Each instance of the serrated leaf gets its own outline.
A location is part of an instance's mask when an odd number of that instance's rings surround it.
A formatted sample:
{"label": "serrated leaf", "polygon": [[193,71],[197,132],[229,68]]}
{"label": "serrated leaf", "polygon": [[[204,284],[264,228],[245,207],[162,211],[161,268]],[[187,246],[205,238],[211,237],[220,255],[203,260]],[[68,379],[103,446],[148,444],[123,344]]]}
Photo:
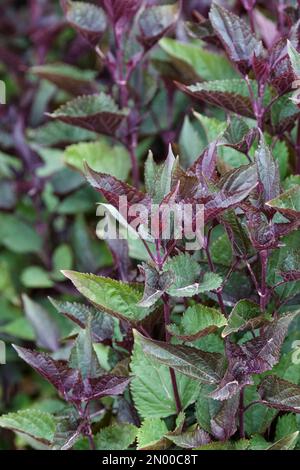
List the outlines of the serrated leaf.
{"label": "serrated leaf", "polygon": [[272,322],[263,329],[260,335],[240,345],[232,342],[226,342],[226,355],[229,361],[229,366],[223,378],[216,389],[210,395],[211,397],[222,401],[232,397],[238,393],[244,386],[253,384],[252,374],[259,374],[272,369],[274,365],[278,364],[280,358],[281,348],[290,324],[299,312],[295,312],[287,314]]}
{"label": "serrated leaf", "polygon": [[274,159],[271,152],[270,148],[266,144],[264,137],[261,135],[260,145],[257,150],[255,155],[258,172],[258,176],[262,189],[262,194],[263,202],[266,202],[278,196],[280,192],[280,180],[278,164]]}
{"label": "serrated leaf", "polygon": [[296,78],[300,78],[300,55],[299,53],[288,39],[287,44],[287,48],[290,61],[292,65],[293,71],[295,75]]}
{"label": "serrated leaf", "polygon": [[54,415],[35,409],[24,409],[26,410],[21,410],[15,413],[10,413],[0,416],[0,427],[4,428],[27,435],[41,442],[49,445],[53,441],[56,425]]}
{"label": "serrated leaf", "polygon": [[139,36],[139,40],[147,50],[150,48],[164,36],[176,23],[178,19],[180,11],[179,5],[175,3],[171,5],[164,5],[156,6],[145,8],[140,16],[138,21],[140,32]]}
{"label": "serrated leaf", "polygon": [[267,202],[266,205],[276,210],[285,216],[298,219],[300,210],[300,186],[296,185],[287,191],[281,194],[277,197]]}
{"label": "serrated leaf", "polygon": [[124,450],[128,448],[134,441],[137,435],[138,428],[132,424],[124,423],[119,423],[111,426],[106,427],[100,430],[101,431],[94,436],[97,451],[98,450],[104,451],[115,450]]}
{"label": "serrated leaf", "polygon": [[240,79],[232,79],[230,80],[221,80],[198,83],[195,85],[186,86],[178,84],[179,88],[194,97],[200,100],[234,113],[247,117],[254,117],[251,105],[251,102],[247,86],[244,80]]}
{"label": "serrated leaf", "polygon": [[104,375],[98,378],[92,378],[88,377],[83,380],[79,369],[71,369],[68,365],[66,361],[59,360],[55,360],[50,356],[46,354],[13,345],[19,356],[55,387],[66,402],[76,403],[87,402],[97,398],[100,398],[112,395],[121,395],[131,380],[129,378],[110,375]]}
{"label": "serrated leaf", "polygon": [[102,9],[91,3],[85,2],[67,0],[64,4],[64,9],[67,21],[89,42],[95,46],[103,34],[107,25],[105,13]]}
{"label": "serrated leaf", "polygon": [[82,378],[85,379],[90,377],[94,378],[98,376],[103,372],[98,361],[97,356],[93,348],[91,330],[91,316],[88,320],[87,325],[85,329],[80,331],[75,341],[70,354],[69,360],[69,364],[71,368],[80,370]]}
{"label": "serrated leaf", "polygon": [[167,431],[166,425],[164,421],[158,418],[148,418],[143,421],[142,426],[138,430],[137,434],[138,446],[138,450],[162,449],[167,447],[164,437]]}
{"label": "serrated leaf", "polygon": [[[197,339],[207,335],[215,331],[223,326],[227,325],[227,321],[226,319],[219,310],[199,304],[197,304],[188,308],[185,312],[181,320],[179,330],[179,334],[177,334],[175,329],[175,335],[181,339],[185,341],[193,341]],[[172,324],[169,331],[172,333]]]}
{"label": "serrated leaf", "polygon": [[244,331],[250,329],[255,329],[261,326],[267,322],[267,317],[261,314],[261,310],[257,304],[251,301],[245,299],[240,301],[236,304],[232,310],[228,319],[228,325],[224,329],[222,333],[222,337],[225,337],[233,333],[240,331]]}
{"label": "serrated leaf", "polygon": [[276,425],[276,429],[275,440],[278,441],[286,437],[290,434],[298,431],[297,419],[295,414],[289,413],[278,418],[277,424]]}
{"label": "serrated leaf", "polygon": [[135,335],[138,339],[145,354],[158,361],[191,378],[198,380],[203,383],[217,383],[220,379],[220,375],[223,368],[223,359],[221,355],[214,353],[208,353],[186,346],[169,344],[164,342],[151,340],[144,337],[135,331]]}
{"label": "serrated leaf", "polygon": [[119,210],[120,200],[120,196],[126,196],[128,207],[132,204],[146,204],[150,202],[148,197],[143,193],[139,191],[135,188],[111,176],[104,173],[93,171],[86,163],[85,167],[85,171],[87,179],[94,189],[102,194],[110,204]]}
{"label": "serrated leaf", "polygon": [[196,427],[195,429],[187,431],[183,433],[178,435],[174,435],[170,437],[167,435],[168,439],[169,439],[177,446],[181,448],[188,449],[193,449],[200,446],[205,445],[211,442],[211,438],[207,432],[203,431],[200,427]]}
{"label": "serrated leaf", "polygon": [[83,95],[68,102],[59,108],[53,113],[49,115],[51,118],[60,120],[66,123],[81,127],[93,132],[108,135],[114,135],[127,113],[127,110],[119,110],[117,106],[111,97],[102,92],[103,93],[92,95]]}
{"label": "serrated leaf", "polygon": [[[131,369],[133,376],[131,384],[131,390],[134,403],[137,410],[143,418],[163,418],[177,413],[171,377],[169,367],[155,361],[144,353],[138,339],[135,341],[133,354],[131,360]],[[198,393],[198,383],[179,373],[176,373],[176,380],[182,408],[185,409],[196,400]]]}
{"label": "serrated leaf", "polygon": [[171,38],[163,38],[158,45],[167,53],[177,66],[182,62],[182,67],[189,65],[197,76],[203,80],[218,80],[237,77],[237,74],[227,59],[223,56],[205,49],[198,45],[180,42]]}
{"label": "serrated leaf", "polygon": [[87,94],[96,92],[96,86],[93,80],[97,74],[93,71],[89,70],[82,70],[68,64],[60,63],[54,63],[52,64],[47,64],[31,67],[30,72],[42,78],[51,82],[60,88],[72,94],[77,95]]}
{"label": "serrated leaf", "polygon": [[271,375],[264,378],[261,383],[259,387],[258,391],[263,403],[266,405],[280,410],[293,412],[300,413],[300,386],[287,381],[280,378],[274,375]]}
{"label": "serrated leaf", "polygon": [[262,43],[256,39],[250,28],[240,17],[225,9],[221,6],[213,2],[210,12],[209,17],[216,34],[219,38],[227,52],[228,55],[232,61],[236,63],[242,72],[247,72],[251,65],[251,60],[254,53],[259,56],[262,51]]}
{"label": "serrated leaf", "polygon": [[131,166],[129,152],[121,145],[112,145],[106,140],[103,137],[101,140],[94,142],[84,142],[66,147],[64,154],[64,161],[69,165],[74,168],[84,172],[84,162],[86,161],[89,166],[92,169],[99,172],[108,174],[124,181],[127,179]]}
{"label": "serrated leaf", "polygon": [[299,437],[299,431],[298,430],[297,432],[290,434],[276,442],[267,448],[266,450],[273,450],[271,451],[278,450],[292,450],[294,449]]}
{"label": "serrated leaf", "polygon": [[129,285],[115,280],[91,274],[80,273],[73,271],[63,271],[64,275],[71,280],[80,293],[84,295],[89,300],[98,307],[111,315],[133,323],[141,321],[149,314],[149,310],[138,306],[137,305],[141,298],[141,294],[139,290],[137,290]]}
{"label": "serrated leaf", "polygon": [[82,328],[86,328],[90,316],[91,318],[91,330],[94,341],[101,342],[112,337],[114,330],[114,319],[112,319],[110,315],[98,310],[91,306],[89,306],[75,302],[59,301],[49,298],[54,307],[62,314],[74,322]]}
{"label": "serrated leaf", "polygon": [[237,415],[239,403],[239,397],[236,395],[223,403],[220,409],[216,415],[211,419],[211,430],[213,435],[219,440],[223,441],[227,441],[230,437],[234,435],[237,429]]}

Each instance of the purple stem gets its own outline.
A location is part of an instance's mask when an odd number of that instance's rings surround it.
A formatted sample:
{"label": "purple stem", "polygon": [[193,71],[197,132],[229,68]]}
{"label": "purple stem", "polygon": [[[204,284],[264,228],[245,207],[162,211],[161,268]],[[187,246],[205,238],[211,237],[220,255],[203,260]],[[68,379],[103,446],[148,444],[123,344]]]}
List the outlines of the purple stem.
{"label": "purple stem", "polygon": [[240,392],[239,411],[239,426],[240,438],[243,439],[245,438],[244,418],[244,388],[242,388],[242,389]]}
{"label": "purple stem", "polygon": [[260,300],[260,308],[262,312],[264,312],[266,308],[267,298],[268,295],[266,281],[267,272],[268,254],[268,250],[264,250],[260,252],[261,268],[261,279]]}

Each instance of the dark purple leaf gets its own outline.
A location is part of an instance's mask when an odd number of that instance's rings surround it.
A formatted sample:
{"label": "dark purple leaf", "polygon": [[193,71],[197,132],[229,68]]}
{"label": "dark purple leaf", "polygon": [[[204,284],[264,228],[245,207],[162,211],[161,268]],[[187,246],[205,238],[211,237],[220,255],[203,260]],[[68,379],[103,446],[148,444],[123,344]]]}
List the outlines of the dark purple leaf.
{"label": "dark purple leaf", "polygon": [[89,42],[93,45],[96,45],[102,36],[107,26],[105,13],[102,9],[91,3],[78,1],[62,0],[62,6],[68,22]]}
{"label": "dark purple leaf", "polygon": [[139,40],[143,45],[147,49],[149,49],[156,43],[173,27],[174,27],[179,17],[180,10],[179,5],[176,3],[169,5],[164,5],[149,7],[144,10],[139,18],[139,25],[140,31]]}
{"label": "dark purple leaf", "polygon": [[231,60],[236,63],[243,73],[247,73],[251,65],[251,61],[253,54],[260,55],[262,51],[262,45],[260,41],[258,41],[252,32],[250,27],[238,16],[227,10],[215,3],[213,3],[209,16],[211,22],[216,34],[218,36]]}
{"label": "dark purple leaf", "polygon": [[119,209],[120,207],[120,196],[126,197],[128,206],[135,204],[149,204],[150,200],[145,194],[139,191],[135,188],[121,181],[110,175],[94,171],[86,163],[85,167],[85,171],[88,182],[99,192],[104,196],[107,201],[115,207]]}
{"label": "dark purple leaf", "polygon": [[92,132],[96,132],[107,135],[114,135],[128,111],[119,110],[117,106],[111,97],[103,93],[95,95],[84,95],[66,103],[59,108],[53,113],[48,115],[52,118],[59,120],[69,124],[87,129]]}
{"label": "dark purple leaf", "polygon": [[300,413],[300,386],[287,381],[273,375],[271,375],[264,378],[259,387],[258,391],[263,403],[268,406],[282,411],[286,411],[294,413]]}
{"label": "dark purple leaf", "polygon": [[223,441],[227,441],[230,437],[234,435],[237,429],[237,415],[239,403],[239,396],[237,395],[223,403],[221,408],[219,412],[211,420],[211,430],[214,436],[219,440]]}
{"label": "dark purple leaf", "polygon": [[91,330],[94,342],[102,342],[106,340],[111,340],[114,330],[114,321],[109,315],[91,306],[89,306],[75,302],[59,301],[49,298],[51,302],[57,310],[82,328],[86,328],[89,316],[91,316]]}

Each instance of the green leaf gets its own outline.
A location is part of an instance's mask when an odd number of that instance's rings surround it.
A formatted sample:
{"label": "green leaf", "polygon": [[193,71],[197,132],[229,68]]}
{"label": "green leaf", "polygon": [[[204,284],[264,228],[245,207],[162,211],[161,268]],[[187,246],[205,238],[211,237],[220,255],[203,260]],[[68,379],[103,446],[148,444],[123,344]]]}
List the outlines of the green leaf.
{"label": "green leaf", "polygon": [[190,167],[194,162],[201,152],[202,148],[205,149],[200,135],[191,121],[188,116],[185,116],[183,126],[182,126],[179,140],[181,160],[185,167]]}
{"label": "green leaf", "polygon": [[53,254],[52,261],[53,270],[52,277],[56,280],[60,280],[64,279],[60,272],[63,268],[64,269],[68,270],[72,268],[73,262],[73,254],[71,248],[66,244],[62,244],[56,248]]}
{"label": "green leaf", "polygon": [[24,286],[30,288],[49,288],[53,287],[54,283],[50,278],[48,273],[42,268],[38,266],[29,266],[22,271],[21,276],[21,281]]}
{"label": "green leaf", "polygon": [[138,450],[144,449],[142,450],[149,449],[157,449],[161,448],[159,444],[168,430],[166,425],[164,421],[158,418],[148,418],[143,421],[142,426],[138,430],[137,436],[138,444]]}
{"label": "green leaf", "polygon": [[221,407],[221,402],[213,399],[208,396],[213,391],[214,387],[210,385],[204,384],[200,384],[199,396],[196,403],[195,411],[197,420],[201,428],[210,433],[212,433],[211,427],[211,423],[212,419],[216,416],[219,411]]}
{"label": "green leaf", "polygon": [[[61,121],[50,121],[34,129],[28,129],[28,137],[33,140],[37,144],[47,146],[45,147],[63,143],[67,143],[87,141],[91,141],[97,139],[97,134],[96,134],[85,129],[68,124]],[[0,155],[0,169],[1,167],[1,153]]]}
{"label": "green leaf", "polygon": [[274,375],[271,375],[264,378],[259,387],[259,393],[263,403],[266,405],[276,409],[300,413],[300,386],[294,384],[285,380],[279,378]]}
{"label": "green leaf", "polygon": [[15,413],[9,413],[0,417],[0,427],[1,427],[25,434],[45,444],[51,444],[55,431],[55,419],[52,414],[33,409],[29,409],[25,410],[21,410]]}
{"label": "green leaf", "polygon": [[228,319],[228,325],[224,329],[222,333],[222,337],[226,338],[225,337],[231,334],[239,331],[243,331],[249,329],[253,329],[257,328],[262,325],[267,321],[267,317],[265,315],[261,315],[260,306],[251,301],[245,299],[239,301],[232,310]]}
{"label": "green leaf", "polygon": [[128,176],[131,166],[129,153],[123,145],[113,145],[108,141],[103,138],[95,142],[83,142],[78,144],[74,144],[66,148],[64,154],[64,161],[72,167],[79,170],[84,173],[83,161],[86,161],[93,170],[103,173],[109,174],[121,180],[126,180]]}
{"label": "green leaf", "polygon": [[201,281],[200,278],[200,266],[189,254],[180,254],[167,261],[164,266],[164,272],[169,273],[170,277],[173,279],[172,286],[167,289],[167,293],[171,296],[178,297],[187,297],[194,296],[195,294],[213,290],[219,288],[222,283],[222,279],[218,274],[212,273],[205,273]]}
{"label": "green leaf", "polygon": [[96,75],[95,71],[89,70],[83,70],[68,64],[60,63],[55,63],[53,64],[46,64],[32,67],[28,70],[34,74],[53,83],[58,87],[66,91],[76,95],[87,94],[96,91],[95,84],[93,81]]}
{"label": "green leaf", "polygon": [[197,76],[203,80],[219,80],[223,79],[236,78],[237,74],[226,57],[204,49],[200,45],[179,42],[179,41],[169,38],[163,38],[158,45],[173,59],[176,66],[180,61],[192,67]]}
{"label": "green leaf", "polygon": [[[193,341],[204,336],[209,334],[228,324],[226,319],[219,310],[200,304],[196,304],[196,305],[189,307],[185,312],[182,318],[179,329],[180,333],[178,336],[182,339],[189,341]],[[172,332],[172,329],[169,330]]]}
{"label": "green leaf", "polygon": [[91,327],[91,317],[89,317],[87,324],[85,329],[80,331],[76,339],[70,354],[69,362],[69,366],[74,369],[79,369],[81,373],[83,379],[90,378],[95,378],[100,375],[102,371],[98,361],[97,356],[93,348],[92,340]]}
{"label": "green leaf", "polygon": [[101,134],[114,135],[122,121],[127,114],[127,110],[119,110],[116,104],[110,96],[103,93],[92,95],[85,95],[68,102],[49,115],[54,119],[58,119],[66,123],[81,127]]}
{"label": "green leaf", "polygon": [[271,109],[271,117],[273,129],[273,135],[277,134],[280,135],[284,134],[284,132],[290,129],[294,125],[295,121],[299,115],[299,107],[295,105],[292,101],[293,95],[289,93],[276,100]]}
{"label": "green leaf", "polygon": [[172,151],[172,149],[170,146],[169,151],[167,158],[163,164],[157,164],[154,162],[153,155],[151,151],[149,152],[148,157],[145,164],[145,177],[146,189],[148,193],[152,198],[153,204],[160,204],[163,200],[166,195],[170,192],[171,188],[171,180],[172,172],[175,162],[175,158]]}
{"label": "green leaf", "polygon": [[[131,359],[131,369],[133,376],[130,386],[134,403],[140,415],[144,418],[163,418],[177,413],[171,377],[169,367],[158,363],[144,353],[140,343],[140,339],[135,337],[134,350]],[[176,379],[180,398],[183,409],[187,408],[190,404],[194,402],[198,394],[198,383],[179,373],[176,373]]]}
{"label": "green leaf", "polygon": [[300,186],[296,185],[287,191],[281,194],[277,197],[267,202],[267,205],[275,209],[279,212],[288,217],[298,218],[300,210]]}
{"label": "green leaf", "polygon": [[279,417],[276,425],[276,429],[275,440],[278,441],[286,437],[290,434],[298,431],[298,426],[296,416],[295,414],[289,413]]}
{"label": "green leaf", "polygon": [[208,384],[218,383],[221,379],[224,366],[224,361],[222,356],[216,353],[208,353],[188,346],[178,345],[174,345],[158,341],[151,340],[144,337],[134,330],[135,337],[137,337],[145,354],[161,363],[166,365],[181,373],[199,381]]}
{"label": "green leaf", "polygon": [[14,337],[29,341],[34,341],[35,339],[35,334],[33,329],[29,321],[24,317],[19,317],[12,321],[4,324],[5,325],[0,325],[0,332]]}
{"label": "green leaf", "polygon": [[295,77],[300,78],[300,55],[299,53],[288,39],[287,43],[287,47],[288,53],[290,60],[295,76]]}
{"label": "green leaf", "polygon": [[271,451],[278,450],[293,450],[295,447],[297,443],[299,436],[299,431],[293,433],[288,435],[276,442],[266,449],[267,450],[273,450]]}
{"label": "green leaf", "polygon": [[1,213],[0,216],[0,243],[9,249],[17,253],[36,253],[40,251],[42,247],[42,241],[40,237],[34,228],[14,215],[6,214]]}
{"label": "green leaf", "polygon": [[80,273],[73,271],[63,271],[63,273],[67,278],[71,280],[80,293],[84,295],[90,301],[101,309],[113,316],[135,323],[141,321],[149,314],[149,310],[138,306],[137,305],[142,296],[140,291],[127,284],[111,279],[91,274]]}
{"label": "green leaf", "polygon": [[9,178],[13,176],[13,169],[20,170],[22,166],[21,161],[16,158],[8,154],[4,153],[0,150],[0,176],[5,178]]}
{"label": "green leaf", "polygon": [[107,451],[114,450],[125,450],[133,443],[136,438],[138,430],[137,427],[132,424],[124,423],[120,423],[109,426],[102,429],[94,437],[97,450]]}
{"label": "green leaf", "polygon": [[175,24],[179,16],[180,12],[179,3],[175,3],[173,4],[162,5],[145,8],[139,17],[138,22],[140,33],[138,40],[143,44],[146,49],[150,48],[164,36]]}
{"label": "green leaf", "polygon": [[249,441],[245,439],[240,439],[242,440],[235,441],[217,442],[213,442],[203,446],[197,448],[196,450],[206,451],[224,451],[228,450],[231,451],[236,450],[238,451],[243,450],[247,450],[249,446]]}
{"label": "green leaf", "polygon": [[221,80],[198,83],[195,85],[186,86],[178,85],[181,89],[194,97],[213,105],[240,115],[253,118],[254,117],[248,88],[246,82],[241,79],[232,79],[230,80]]}
{"label": "green leaf", "polygon": [[107,25],[106,16],[102,8],[98,7],[91,3],[86,2],[74,1],[67,0],[65,3],[65,12],[67,21],[87,40],[93,45],[96,45],[99,40],[103,34],[105,30]]}

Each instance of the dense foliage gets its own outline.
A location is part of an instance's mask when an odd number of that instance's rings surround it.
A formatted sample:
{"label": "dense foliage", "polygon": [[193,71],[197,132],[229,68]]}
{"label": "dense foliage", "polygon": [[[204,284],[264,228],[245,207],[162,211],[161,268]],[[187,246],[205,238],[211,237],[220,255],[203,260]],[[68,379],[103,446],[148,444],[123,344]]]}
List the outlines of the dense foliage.
{"label": "dense foliage", "polygon": [[[300,251],[300,98],[300,5],[296,0],[266,1],[260,0],[210,1],[97,0],[92,3],[63,0],[59,3],[33,0],[29,4],[4,0],[0,7],[0,70],[6,86],[6,105],[1,106],[0,157],[0,338],[6,342],[7,365],[1,365],[0,447],[46,449],[194,449],[287,450],[300,448]],[[155,236],[144,236],[148,218],[143,216],[134,229],[120,217],[119,197],[126,197],[129,212],[137,203],[146,208],[191,207],[189,223],[194,229],[200,205],[205,224],[199,247],[187,249],[186,240],[173,231],[167,240],[163,235],[163,223],[157,220]],[[96,203],[107,210],[104,221],[118,220],[120,231],[135,231],[135,238],[100,240],[96,235]]]}

